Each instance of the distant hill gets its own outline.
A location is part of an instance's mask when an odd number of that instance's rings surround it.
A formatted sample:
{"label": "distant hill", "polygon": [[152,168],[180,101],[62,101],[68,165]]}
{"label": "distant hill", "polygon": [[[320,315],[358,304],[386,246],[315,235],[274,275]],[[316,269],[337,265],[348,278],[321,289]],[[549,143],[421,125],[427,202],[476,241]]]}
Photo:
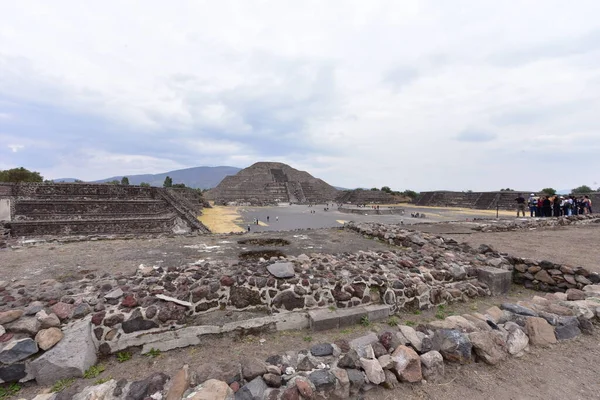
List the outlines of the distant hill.
{"label": "distant hill", "polygon": [[[162,186],[167,175],[172,178],[173,184],[182,183],[189,187],[194,188],[207,189],[215,187],[228,175],[234,175],[242,169],[229,166],[219,166],[217,167],[196,167],[178,170],[157,174],[131,175],[127,175],[130,185],[138,185],[143,182],[149,183],[152,186]],[[91,183],[103,183],[122,179],[123,175],[95,181]],[[76,178],[62,178],[53,180],[56,182],[74,182]]]}

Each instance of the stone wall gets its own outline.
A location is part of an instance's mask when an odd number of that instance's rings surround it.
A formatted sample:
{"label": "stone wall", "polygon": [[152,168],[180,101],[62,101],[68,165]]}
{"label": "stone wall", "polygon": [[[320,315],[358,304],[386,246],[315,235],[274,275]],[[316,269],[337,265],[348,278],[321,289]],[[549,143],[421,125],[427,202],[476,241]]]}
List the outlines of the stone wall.
{"label": "stone wall", "polygon": [[103,234],[149,234],[196,231],[209,232],[196,218],[201,212],[202,200],[198,193],[192,190],[169,190],[162,188],[105,184],[69,183],[58,184],[36,183],[24,183],[16,184],[0,183],[0,198],[11,201],[10,222],[4,224],[13,236],[74,235]]}
{"label": "stone wall", "polygon": [[[419,196],[413,203],[420,206],[455,207],[482,209],[496,209],[497,204],[501,210],[512,210],[516,209],[516,204],[515,200],[519,192],[510,191],[500,192],[463,192],[441,191],[435,191],[431,192],[421,192]],[[526,198],[531,191],[521,192]]]}
{"label": "stone wall", "polygon": [[346,204],[392,204],[396,202],[396,197],[386,192],[379,190],[367,190],[358,189],[352,190],[344,191],[337,197],[336,202]]}

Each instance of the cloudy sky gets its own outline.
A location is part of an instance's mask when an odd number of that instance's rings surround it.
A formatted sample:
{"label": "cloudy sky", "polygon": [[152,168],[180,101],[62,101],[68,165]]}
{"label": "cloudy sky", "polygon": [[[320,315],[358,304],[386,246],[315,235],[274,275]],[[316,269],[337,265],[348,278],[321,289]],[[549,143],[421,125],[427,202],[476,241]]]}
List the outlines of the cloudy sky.
{"label": "cloudy sky", "polygon": [[336,185],[348,187],[390,186],[394,189],[496,190],[506,187],[529,190],[551,187],[562,189],[582,185],[600,187],[600,1],[528,0],[512,1],[463,0],[341,1],[242,0],[234,1],[26,1],[0,0],[0,169],[22,166],[41,172],[46,178],[73,177],[89,180],[124,174],[155,173],[186,167],[227,165],[245,167],[257,161],[282,161]]}

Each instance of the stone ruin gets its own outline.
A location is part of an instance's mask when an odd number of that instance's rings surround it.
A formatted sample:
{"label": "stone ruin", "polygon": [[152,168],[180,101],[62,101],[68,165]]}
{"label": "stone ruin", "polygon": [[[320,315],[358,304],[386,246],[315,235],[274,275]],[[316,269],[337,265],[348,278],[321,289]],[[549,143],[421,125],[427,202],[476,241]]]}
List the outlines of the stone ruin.
{"label": "stone ruin", "polygon": [[0,183],[0,215],[3,219],[1,234],[9,233],[12,237],[90,235],[143,234],[185,233],[194,231],[204,233],[210,232],[197,218],[203,208],[203,199],[197,191],[190,189],[180,189],[104,184],[70,183],[55,184],[41,183]]}
{"label": "stone ruin", "polygon": [[344,191],[337,197],[336,202],[344,204],[393,204],[397,202],[396,196],[380,190],[372,190],[357,189],[353,190]]}
{"label": "stone ruin", "polygon": [[283,163],[269,162],[259,162],[240,171],[235,175],[225,177],[217,187],[208,191],[204,196],[209,200],[214,200],[215,204],[224,205],[230,204],[273,205],[280,203],[294,203],[298,204],[323,203],[335,200],[339,193],[335,188],[322,180],[315,178],[306,172],[297,170]]}
{"label": "stone ruin", "polygon": [[414,202],[416,206],[454,207],[480,209],[496,209],[497,205],[500,210],[516,210],[516,198],[520,192],[526,199],[530,193],[536,193],[533,191],[525,191],[521,192],[513,191],[485,192],[463,192],[441,191],[432,191],[428,192],[421,192],[419,196]]}

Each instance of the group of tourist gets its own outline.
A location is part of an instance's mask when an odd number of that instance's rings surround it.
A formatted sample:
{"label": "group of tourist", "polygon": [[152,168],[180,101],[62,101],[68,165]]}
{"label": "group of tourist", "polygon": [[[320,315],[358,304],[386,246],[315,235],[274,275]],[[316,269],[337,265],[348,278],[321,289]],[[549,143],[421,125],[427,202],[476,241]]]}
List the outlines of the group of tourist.
{"label": "group of tourist", "polygon": [[532,192],[527,200],[520,194],[515,200],[517,203],[517,218],[521,215],[525,217],[526,208],[528,208],[530,213],[530,217],[551,217],[568,216],[582,214],[590,214],[593,212],[592,207],[592,200],[586,195],[577,197],[573,195],[566,196],[554,195],[543,195],[537,196]]}

